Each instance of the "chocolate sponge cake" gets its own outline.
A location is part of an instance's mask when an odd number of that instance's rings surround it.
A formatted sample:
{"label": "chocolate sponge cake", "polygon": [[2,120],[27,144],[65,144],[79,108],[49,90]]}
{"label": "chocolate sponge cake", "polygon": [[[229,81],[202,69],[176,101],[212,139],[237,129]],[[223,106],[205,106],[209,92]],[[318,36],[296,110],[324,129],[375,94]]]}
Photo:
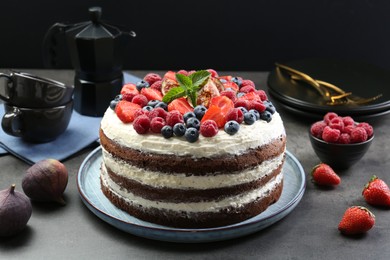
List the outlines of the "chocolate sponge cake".
{"label": "chocolate sponge cake", "polygon": [[[171,103],[167,102],[166,113],[159,113],[162,119],[154,120],[150,115],[154,108],[145,108],[148,104],[157,103],[144,88],[153,89],[149,86],[158,81],[161,87],[170,75],[160,78],[154,74],[153,83],[149,74],[145,78],[146,86],[126,87],[121,99],[117,99],[114,106],[108,108],[101,122],[100,139],[103,152],[103,162],[101,168],[101,187],[104,194],[113,204],[137,218],[153,223],[180,228],[204,228],[230,225],[258,215],[279,199],[283,186],[282,166],[285,158],[286,136],[281,117],[268,102],[264,93],[252,91],[239,95],[241,89],[249,85],[219,77],[213,70],[200,87],[204,90],[211,81],[222,83],[208,102],[208,106],[201,104],[193,104],[168,107]],[[187,133],[181,136],[173,130],[176,124],[180,124],[198,134],[195,140],[186,138]],[[122,99],[130,89],[136,95],[142,95],[149,100],[147,104],[138,103],[137,99],[126,100]],[[197,118],[200,124],[198,128],[187,122],[190,117]],[[204,108],[201,116],[193,111],[200,106]],[[139,106],[131,105],[131,109],[117,106],[127,106],[123,102],[134,103]],[[219,111],[220,118],[207,113],[214,110]],[[223,94],[227,90],[235,93],[233,98]],[[124,119],[123,110],[130,114],[131,120]],[[237,100],[247,100],[247,107],[235,106],[244,103]],[[160,131],[156,131],[155,121],[159,121]],[[237,89],[230,90],[231,82],[237,85]],[[175,84],[174,78],[170,77],[169,84]],[[223,127],[218,125],[223,117]],[[170,118],[171,114],[175,114],[173,122]],[[228,129],[232,125],[239,130]],[[177,79],[180,88],[180,75]],[[219,106],[220,110],[212,106]]]}

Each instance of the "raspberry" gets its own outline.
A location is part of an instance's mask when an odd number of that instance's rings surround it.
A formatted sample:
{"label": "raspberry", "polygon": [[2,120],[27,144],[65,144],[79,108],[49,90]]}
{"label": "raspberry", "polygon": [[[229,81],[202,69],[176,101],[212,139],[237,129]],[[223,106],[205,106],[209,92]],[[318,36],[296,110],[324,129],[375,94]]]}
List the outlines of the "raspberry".
{"label": "raspberry", "polygon": [[268,99],[266,92],[263,90],[256,90],[255,93],[260,97],[261,101],[269,100]]}
{"label": "raspberry", "polygon": [[356,126],[358,127],[362,127],[366,130],[367,134],[367,138],[369,138],[373,135],[373,131],[374,131],[372,126],[368,123],[364,122],[360,123]]}
{"label": "raspberry", "polygon": [[135,119],[133,123],[133,127],[138,134],[143,134],[147,133],[150,127],[150,121],[149,117],[145,115],[141,115]]}
{"label": "raspberry", "polygon": [[342,132],[345,133],[349,134],[350,135],[352,131],[356,126],[354,125],[348,125],[346,126],[345,126]]}
{"label": "raspberry", "polygon": [[362,127],[355,127],[351,132],[350,137],[351,135],[351,143],[357,143],[366,141],[368,137],[367,134],[366,130]]}
{"label": "raspberry", "polygon": [[141,109],[136,110],[134,114],[134,118],[136,118],[142,115],[144,115],[148,116],[150,112],[150,111],[143,109],[139,108]]}
{"label": "raspberry", "polygon": [[161,81],[162,80],[161,76],[155,73],[148,73],[144,78],[143,80],[149,83],[149,85],[151,85],[155,82],[157,81]]}
{"label": "raspberry", "polygon": [[149,112],[149,114],[148,115],[150,119],[152,119],[156,117],[159,117],[164,119],[165,120],[167,116],[168,112],[163,109],[164,108],[158,107],[153,109]]}
{"label": "raspberry", "polygon": [[255,92],[255,88],[251,86],[247,85],[248,86],[242,87],[240,88],[240,92],[245,93]]}
{"label": "raspberry", "polygon": [[166,123],[164,119],[160,117],[154,117],[150,122],[150,130],[154,133],[161,133],[161,129],[166,125]]}
{"label": "raspberry", "polygon": [[221,96],[225,96],[232,100],[234,103],[237,99],[235,92],[230,90],[225,90],[221,92],[220,93]]}
{"label": "raspberry", "polygon": [[148,104],[148,100],[145,96],[141,94],[138,94],[134,96],[131,101],[132,102],[141,106],[142,107],[146,106]]}
{"label": "raspberry", "polygon": [[347,116],[342,118],[344,125],[345,126],[354,125],[355,123],[353,119],[351,118],[353,117]]}
{"label": "raspberry", "polygon": [[332,118],[328,124],[331,128],[340,130],[340,132],[342,132],[344,128],[344,124],[342,118],[340,117],[334,117],[336,118]]}
{"label": "raspberry", "polygon": [[327,142],[332,143],[336,143],[338,140],[340,136],[340,130],[331,128],[330,126],[326,126],[323,131],[322,135],[322,139]]}
{"label": "raspberry", "polygon": [[123,93],[122,94],[122,100],[125,100],[131,102],[134,97],[135,96],[139,94],[132,92],[125,92]]}
{"label": "raspberry", "polygon": [[218,73],[213,69],[207,69],[208,72],[210,72],[212,77],[219,77]]}
{"label": "raspberry", "polygon": [[246,100],[242,99],[238,99],[234,104],[235,107],[243,107],[247,109],[248,111],[249,109],[249,102]]}
{"label": "raspberry", "polygon": [[338,143],[343,144],[347,144],[351,143],[350,135],[347,133],[341,133],[339,139],[338,138]]}
{"label": "raspberry", "polygon": [[226,118],[227,121],[231,121],[233,120],[240,124],[242,123],[244,118],[244,114],[241,109],[237,108],[233,108],[227,113]]}
{"label": "raspberry", "polygon": [[313,136],[316,137],[320,139],[322,139],[322,135],[324,128],[328,125],[323,121],[318,121],[313,124],[312,125],[310,131]]}
{"label": "raspberry", "polygon": [[177,73],[177,74],[181,74],[187,76],[188,76],[188,71],[184,70],[179,70]]}
{"label": "raspberry", "polygon": [[236,92],[239,91],[239,86],[235,83],[231,81],[228,81],[223,83],[225,89],[230,89]]}
{"label": "raspberry", "polygon": [[241,87],[249,86],[253,86],[251,87],[255,88],[255,85],[253,81],[252,80],[244,79],[246,80],[242,80],[241,85]]}
{"label": "raspberry", "polygon": [[328,125],[331,120],[332,119],[336,117],[337,117],[339,116],[335,113],[333,112],[329,112],[325,114],[323,120],[324,118],[324,120]]}
{"label": "raspberry", "polygon": [[264,112],[266,109],[266,107],[262,102],[254,100],[249,102],[249,109],[254,109],[260,113]]}
{"label": "raspberry", "polygon": [[162,80],[157,80],[159,81],[155,81],[150,87],[150,88],[155,89],[161,92],[162,82]]}
{"label": "raspberry", "polygon": [[173,110],[169,112],[168,112],[166,117],[166,121],[167,125],[171,126],[172,127],[177,123],[184,123],[183,115],[178,111],[177,110]]}
{"label": "raspberry", "polygon": [[200,133],[205,137],[211,137],[215,136],[218,132],[218,127],[217,123],[213,120],[206,120],[201,124],[200,129]]}

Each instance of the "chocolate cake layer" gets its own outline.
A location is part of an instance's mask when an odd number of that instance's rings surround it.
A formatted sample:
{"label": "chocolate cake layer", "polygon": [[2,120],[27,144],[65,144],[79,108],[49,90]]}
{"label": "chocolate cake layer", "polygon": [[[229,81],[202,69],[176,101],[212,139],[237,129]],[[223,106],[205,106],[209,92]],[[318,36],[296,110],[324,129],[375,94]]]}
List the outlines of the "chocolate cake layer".
{"label": "chocolate cake layer", "polygon": [[268,206],[276,202],[279,198],[281,194],[283,186],[283,182],[279,183],[274,189],[265,196],[258,200],[244,205],[238,208],[227,208],[217,212],[207,212],[185,213],[169,210],[161,210],[154,208],[149,208],[145,209],[144,207],[129,204],[122,197],[118,196],[102,183],[102,191],[114,205],[135,217],[142,220],[166,226],[181,228],[204,228],[224,226],[240,222],[255,216],[259,214],[268,208]]}
{"label": "chocolate cake layer", "polygon": [[[153,200],[169,202],[195,202],[215,200],[244,193],[248,191],[262,187],[282,171],[282,163],[278,167],[267,174],[254,181],[237,185],[219,188],[205,189],[177,189],[162,187],[152,187],[124,177],[112,171],[106,165],[106,169],[109,176],[116,184],[136,195],[149,200]],[[229,178],[235,178],[231,174]]]}
{"label": "chocolate cake layer", "polygon": [[201,176],[212,173],[215,174],[219,174],[234,173],[234,172],[254,167],[262,162],[273,158],[281,154],[285,151],[286,141],[286,136],[281,136],[275,139],[268,144],[261,146],[256,149],[252,149],[243,154],[237,155],[227,155],[209,158],[193,158],[190,156],[180,156],[148,153],[121,146],[108,138],[101,129],[100,132],[100,141],[102,146],[115,157],[121,158],[129,164],[152,171],[182,173]]}

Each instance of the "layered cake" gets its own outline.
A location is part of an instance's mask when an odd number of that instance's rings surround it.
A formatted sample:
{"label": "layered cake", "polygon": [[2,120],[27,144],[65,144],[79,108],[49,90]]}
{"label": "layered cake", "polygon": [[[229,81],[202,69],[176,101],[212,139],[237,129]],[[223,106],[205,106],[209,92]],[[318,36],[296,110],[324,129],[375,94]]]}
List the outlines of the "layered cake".
{"label": "layered cake", "polygon": [[176,73],[171,71],[162,76],[154,73],[148,73],[142,81],[124,85],[120,95],[112,101],[101,122],[100,139],[102,149],[101,188],[106,197],[117,207],[142,220],[166,226],[181,228],[205,228],[229,225],[243,221],[261,213],[278,200],[282,192],[283,184],[282,166],[285,158],[286,136],[282,120],[279,114],[268,100],[264,91],[255,89],[255,85],[251,80],[228,76],[220,76],[213,69],[202,71],[180,71]]}

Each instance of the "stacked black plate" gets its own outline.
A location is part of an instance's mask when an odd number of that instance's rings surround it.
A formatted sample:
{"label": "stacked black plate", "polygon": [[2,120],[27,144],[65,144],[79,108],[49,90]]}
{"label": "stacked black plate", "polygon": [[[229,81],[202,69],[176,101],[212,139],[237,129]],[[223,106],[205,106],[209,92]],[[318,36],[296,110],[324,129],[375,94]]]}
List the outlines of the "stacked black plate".
{"label": "stacked black plate", "polygon": [[316,59],[304,60],[287,62],[283,64],[305,73],[315,79],[325,81],[335,85],[347,92],[352,92],[354,95],[366,98],[382,94],[382,96],[376,100],[366,104],[358,105],[349,104],[347,105],[329,105],[313,87],[302,81],[295,80],[291,80],[289,74],[282,69],[276,68],[270,72],[268,79],[268,92],[279,107],[296,114],[314,119],[320,119],[328,112],[335,112],[342,116],[350,115],[357,121],[370,121],[390,113],[390,71],[385,70],[370,64],[356,61],[348,61]]}

